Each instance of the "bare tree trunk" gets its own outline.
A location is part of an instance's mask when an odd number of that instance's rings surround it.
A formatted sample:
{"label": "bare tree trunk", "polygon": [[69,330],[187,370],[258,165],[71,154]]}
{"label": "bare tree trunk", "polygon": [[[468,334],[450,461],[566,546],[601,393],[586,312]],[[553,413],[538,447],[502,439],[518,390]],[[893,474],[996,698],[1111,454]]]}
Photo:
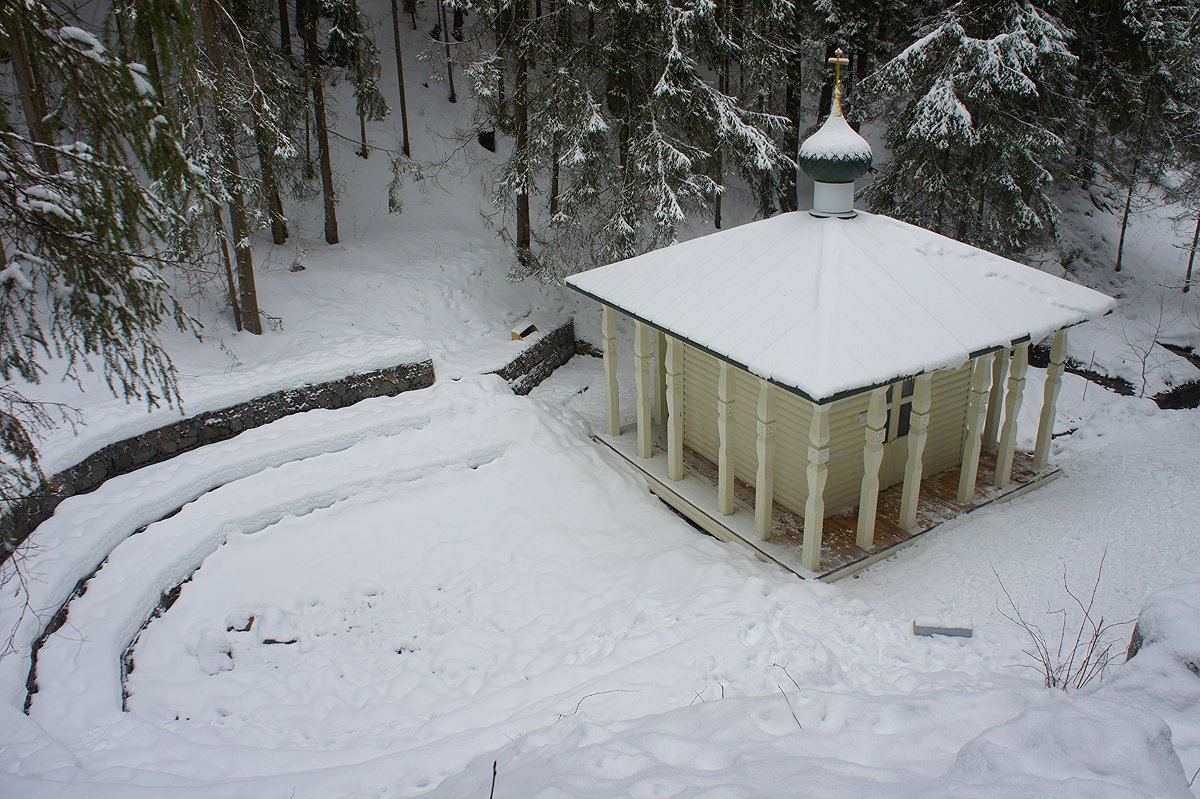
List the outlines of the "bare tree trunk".
{"label": "bare tree trunk", "polygon": [[214,220],[220,228],[222,235],[218,238],[226,274],[228,294],[234,317],[236,331],[241,332],[244,328],[238,296],[238,292],[229,251],[223,214],[220,205],[213,200],[212,209]]}
{"label": "bare tree trunk", "polygon": [[[932,228],[935,232],[945,234],[943,226],[943,220],[945,213],[946,198],[944,192],[939,192],[936,207],[934,214],[934,224]],[[943,172],[948,171],[950,158],[948,151],[942,154],[942,168]]]}
{"label": "bare tree trunk", "polygon": [[560,182],[560,168],[559,164],[560,152],[559,134],[555,134],[552,141],[550,194],[549,201],[549,212],[552,219],[558,213],[560,205],[560,195],[561,191]]}
{"label": "bare tree trunk", "polygon": [[986,193],[980,186],[978,201],[976,210],[975,221],[975,234],[981,237],[984,227],[984,216],[986,205],[985,199]]}
{"label": "bare tree trunk", "polygon": [[450,41],[450,32],[448,28],[445,9],[443,0],[438,0],[437,6],[438,10],[439,23],[445,47],[448,88],[449,89],[448,100],[452,104],[457,102],[457,97],[455,87],[453,74],[452,55]]}
{"label": "bare tree trunk", "polygon": [[406,98],[399,19],[398,0],[391,0],[395,58],[398,77],[398,83],[402,129],[402,152],[407,157],[411,157]]}
{"label": "bare tree trunk", "polygon": [[[303,178],[307,180],[311,179],[315,173],[313,167],[311,138],[312,140],[311,106],[306,104],[304,111],[304,124],[305,128]],[[301,37],[302,47],[304,42],[304,32],[306,28],[304,21],[305,0],[296,0],[296,6],[295,17],[297,34]]]}
{"label": "bare tree trunk", "polygon": [[416,0],[405,0],[404,7],[404,12],[410,15],[412,30],[417,30],[416,9]]}
{"label": "bare tree trunk", "polygon": [[58,162],[53,150],[53,140],[45,126],[45,119],[48,115],[46,98],[28,45],[26,25],[17,17],[12,38],[14,71],[21,102],[31,139],[35,144],[34,155],[42,169],[51,174],[58,174]]}
{"label": "bare tree trunk", "polygon": [[339,236],[336,209],[336,200],[333,179],[324,93],[317,39],[318,15],[315,0],[298,0],[298,4],[305,4],[302,35],[314,103],[314,112],[324,207],[324,233],[327,244],[338,244]]}
{"label": "bare tree trunk", "polygon": [[[234,144],[236,140],[236,122],[218,96],[217,101],[217,120],[227,144],[223,156],[225,168],[232,178],[232,187],[230,191],[229,214],[234,242],[234,250],[237,266],[239,303],[243,328],[252,334],[261,335],[262,331],[257,298],[251,246],[249,236],[244,197],[238,186],[241,179],[240,166]],[[220,83],[225,83],[225,65],[217,31],[215,4],[220,0],[201,0],[201,21],[206,50]]]}
{"label": "bare tree trunk", "polygon": [[617,119],[618,123],[617,131],[618,145],[618,163],[621,174],[621,186],[623,196],[629,184],[630,141],[631,137],[632,121],[631,99],[627,93],[623,98],[624,104]]}
{"label": "bare tree trunk", "polygon": [[[549,205],[549,214],[552,221],[560,207],[561,181],[560,176],[561,136],[559,133],[553,133],[551,141],[551,171]],[[565,23],[556,18],[554,22],[554,44],[551,65],[553,71],[557,71],[560,66],[560,53],[564,52],[564,47],[569,50],[572,40],[572,18],[569,13],[565,18]],[[554,15],[558,10],[556,2],[549,2],[549,14]]]}
{"label": "bare tree trunk", "polygon": [[1126,198],[1122,218],[1115,268],[1116,272],[1122,272],[1123,256],[1123,251],[1131,208],[1132,198],[1136,183],[1136,177],[1140,167],[1140,152],[1134,158],[1128,182]]}
{"label": "bare tree trunk", "polygon": [[289,19],[289,15],[288,0],[279,0],[280,36],[281,50],[290,62],[293,57]]}
{"label": "bare tree trunk", "polygon": [[[957,216],[955,223],[955,229],[954,238],[959,241],[970,241],[969,237],[971,228],[971,216],[970,212],[966,210],[962,210]],[[983,190],[984,181],[980,171],[973,168],[968,171],[968,174],[980,174],[979,180],[975,183],[977,187],[974,191],[974,195],[979,198],[980,205],[976,206],[981,210],[982,206]],[[976,160],[972,158],[972,163]]]}
{"label": "bare tree trunk", "polygon": [[[819,98],[818,115],[818,120],[827,117],[831,112],[832,102],[833,78],[830,74],[823,84]],[[825,59],[827,64],[829,59],[834,57],[836,48],[831,44],[826,47]]]}
{"label": "bare tree trunk", "polygon": [[271,147],[257,111],[252,109],[255,145],[260,166],[261,178],[267,203],[273,242],[277,245],[284,244],[288,236],[288,231],[275,172]]}
{"label": "bare tree trunk", "polygon": [[157,50],[154,39],[154,32],[152,27],[144,16],[139,15],[135,21],[134,32],[135,42],[140,59],[144,62],[148,70],[151,82],[161,99],[165,96]]}
{"label": "bare tree trunk", "polygon": [[1130,171],[1128,178],[1127,194],[1122,217],[1115,268],[1115,272],[1121,272],[1123,263],[1123,251],[1131,209],[1132,199],[1140,170],[1141,170],[1146,138],[1148,133],[1148,118],[1151,101],[1150,95],[1147,91],[1143,98],[1143,108]]}
{"label": "bare tree trunk", "polygon": [[[717,187],[713,199],[714,227],[719,230],[722,226],[722,213],[724,174],[724,160],[720,141],[714,149],[713,179]],[[718,77],[718,89],[723,95],[728,95],[730,90],[730,61],[728,53],[722,53]],[[717,20],[724,34],[728,38],[730,25],[729,18],[730,13],[729,0],[719,0],[717,8]]]}
{"label": "bare tree trunk", "polygon": [[[528,0],[514,0],[514,10],[515,44],[517,52],[514,85],[514,118],[516,130],[516,156],[523,160],[527,157],[529,145],[528,112],[528,65],[525,42],[521,41],[528,18]],[[518,261],[523,266],[528,266],[531,259],[531,232],[530,199],[528,189],[530,175],[524,174],[525,190],[516,192],[516,244]]]}
{"label": "bare tree trunk", "polygon": [[1198,215],[1193,237],[1190,248],[1183,290],[1184,294],[1189,292],[1192,278],[1194,261],[1195,261],[1198,244],[1200,244],[1200,215]]}
{"label": "bare tree trunk", "polygon": [[360,125],[360,132],[361,148],[359,155],[365,160],[369,158],[369,149],[365,124],[365,115],[361,109],[358,114]]}
{"label": "bare tree trunk", "polygon": [[125,29],[124,18],[128,10],[120,4],[119,0],[115,0],[114,5],[114,11],[113,15],[116,27],[117,35],[121,55],[128,60],[136,60],[132,57],[134,51],[130,48]]}
{"label": "bare tree trunk", "polygon": [[1083,133],[1076,148],[1075,159],[1075,167],[1082,188],[1090,188],[1095,176],[1095,158],[1094,154],[1098,123],[1096,111],[1089,111],[1084,122]]}
{"label": "bare tree trunk", "polygon": [[[803,114],[802,103],[802,64],[799,57],[790,58],[786,70],[786,82],[784,104],[784,113],[789,122],[785,135],[786,154],[793,159],[798,158],[800,129]],[[781,207],[784,212],[795,211],[799,209],[798,192],[800,169],[797,165],[786,167],[783,171],[781,178]]]}
{"label": "bare tree trunk", "polygon": [[[505,27],[511,23],[511,12],[509,8],[504,8],[502,0],[495,0],[495,24],[494,35],[496,52],[503,59],[505,51]],[[497,102],[498,114],[503,115],[505,103],[505,87],[504,70],[500,69],[497,75]]]}
{"label": "bare tree trunk", "polygon": [[722,209],[723,193],[721,190],[723,187],[723,160],[719,149],[714,158],[715,162],[713,177],[717,187],[713,199],[714,228],[720,230],[722,226]]}

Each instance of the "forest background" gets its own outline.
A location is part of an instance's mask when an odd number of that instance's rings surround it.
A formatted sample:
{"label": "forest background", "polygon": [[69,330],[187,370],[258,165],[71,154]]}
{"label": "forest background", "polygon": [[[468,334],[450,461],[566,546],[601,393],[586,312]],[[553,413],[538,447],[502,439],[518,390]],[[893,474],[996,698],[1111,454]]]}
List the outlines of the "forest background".
{"label": "forest background", "polygon": [[[699,219],[721,228],[725,190],[735,184],[749,193],[758,217],[799,209],[797,144],[831,110],[832,82],[827,60],[839,46],[851,55],[843,84],[850,121],[883,131],[878,169],[862,198],[866,206],[1019,260],[1061,247],[1057,185],[1078,185],[1097,207],[1120,214],[1120,235],[1111,267],[1121,271],[1126,228],[1139,202],[1170,202],[1194,231],[1186,270],[1172,290],[1188,291],[1200,225],[1200,2],[1153,0],[1085,2],[870,2],[531,0],[392,0],[386,26],[367,18],[356,0],[123,0],[83,4],[58,0],[2,0],[0,8],[0,446],[0,499],[12,502],[42,480],[37,457],[38,430],[72,418],[72,409],[28,397],[50,361],[63,362],[68,379],[97,368],[117,396],[154,405],[180,402],[173,366],[158,337],[163,325],[198,329],[172,288],[180,282],[224,296],[236,329],[259,335],[270,320],[258,306],[253,239],[268,229],[275,245],[288,240],[288,205],[320,197],[327,244],[339,242],[338,196],[325,94],[332,82],[352,84],[363,156],[386,157],[393,171],[391,210],[401,212],[402,186],[436,181],[449,160],[409,131],[400,29],[426,29],[428,46],[420,56],[451,102],[474,104],[473,128],[458,133],[458,146],[495,149],[489,224],[510,249],[512,278],[557,282],[574,272],[666,245]],[[379,51],[369,32],[390,29],[397,58],[397,85],[381,84]],[[368,145],[366,123],[398,114],[403,137],[390,149]],[[1059,251],[1057,260],[1070,270],[1071,252]]]}

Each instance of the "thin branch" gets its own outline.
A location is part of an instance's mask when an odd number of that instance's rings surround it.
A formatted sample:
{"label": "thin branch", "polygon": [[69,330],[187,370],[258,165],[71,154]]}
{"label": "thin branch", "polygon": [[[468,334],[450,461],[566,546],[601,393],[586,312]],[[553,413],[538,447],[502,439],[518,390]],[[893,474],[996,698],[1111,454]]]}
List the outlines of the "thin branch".
{"label": "thin branch", "polygon": [[794,720],[799,728],[804,729],[789,701],[782,687],[777,684],[777,686]]}

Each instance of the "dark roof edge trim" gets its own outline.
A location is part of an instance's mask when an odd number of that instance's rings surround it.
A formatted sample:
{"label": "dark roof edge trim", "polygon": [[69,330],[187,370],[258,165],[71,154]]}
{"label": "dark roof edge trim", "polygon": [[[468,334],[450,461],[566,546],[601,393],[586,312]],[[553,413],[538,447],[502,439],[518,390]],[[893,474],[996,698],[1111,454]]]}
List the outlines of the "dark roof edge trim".
{"label": "dark roof edge trim", "polygon": [[[570,283],[565,281],[567,287],[603,306],[611,308],[655,330],[673,337],[721,361],[725,362],[773,385],[818,406],[828,405],[843,399],[872,391],[925,373],[919,372],[912,375],[904,375],[885,382],[841,391],[821,399],[815,399],[802,389],[768,378],[764,378],[750,370],[748,366],[662,326],[646,319],[641,316]],[[1002,345],[995,345],[970,353],[969,360],[1007,348]],[[1031,341],[1031,336],[1025,335],[1012,341],[1010,347]],[[1062,330],[1088,321],[1085,319],[1062,328]]]}

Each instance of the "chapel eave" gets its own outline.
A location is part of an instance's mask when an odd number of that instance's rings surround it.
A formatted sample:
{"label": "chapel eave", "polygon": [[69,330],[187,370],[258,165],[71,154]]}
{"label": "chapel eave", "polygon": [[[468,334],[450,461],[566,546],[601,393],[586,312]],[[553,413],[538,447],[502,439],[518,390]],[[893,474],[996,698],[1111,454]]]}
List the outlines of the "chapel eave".
{"label": "chapel eave", "polygon": [[[903,374],[878,382],[865,384],[858,387],[841,390],[824,396],[816,396],[795,385],[758,374],[745,364],[690,338],[685,334],[649,320],[639,314],[569,283],[568,288],[602,305],[610,308],[657,331],[673,337],[693,348],[711,356],[732,366],[762,379],[775,386],[819,406],[823,406],[858,395],[936,370],[923,370],[907,374]],[[968,360],[1031,341],[1030,335],[1025,335],[1004,343],[998,343],[969,353]],[[1081,324],[1088,320],[1081,320],[1064,326],[1062,330]]]}
{"label": "chapel eave", "polygon": [[967,359],[1042,337],[1111,311],[1112,300],[1094,290],[893,219],[863,212],[853,220],[816,219],[803,212],[792,212],[698,238],[567,278],[567,285],[576,291],[808,401],[823,405],[903,378],[956,367]]}

